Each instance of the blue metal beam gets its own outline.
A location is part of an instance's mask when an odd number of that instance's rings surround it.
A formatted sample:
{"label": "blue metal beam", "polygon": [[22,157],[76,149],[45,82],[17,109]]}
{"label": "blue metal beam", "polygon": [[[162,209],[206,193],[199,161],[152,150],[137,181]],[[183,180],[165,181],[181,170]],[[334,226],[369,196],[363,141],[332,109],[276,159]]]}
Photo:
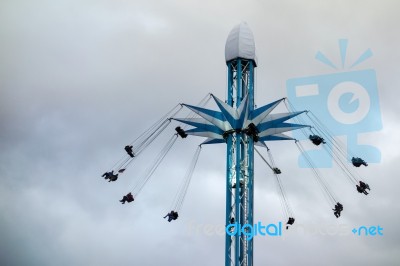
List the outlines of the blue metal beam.
{"label": "blue metal beam", "polygon": [[[232,185],[231,181],[232,167],[232,135],[228,135],[227,142],[226,177],[226,221],[225,225],[228,226],[230,223],[232,204]],[[232,107],[233,101],[232,95],[233,91],[232,87],[233,83],[233,67],[231,61],[228,65],[228,73],[227,104]],[[225,234],[225,266],[231,266],[231,256],[232,238],[229,234]]]}

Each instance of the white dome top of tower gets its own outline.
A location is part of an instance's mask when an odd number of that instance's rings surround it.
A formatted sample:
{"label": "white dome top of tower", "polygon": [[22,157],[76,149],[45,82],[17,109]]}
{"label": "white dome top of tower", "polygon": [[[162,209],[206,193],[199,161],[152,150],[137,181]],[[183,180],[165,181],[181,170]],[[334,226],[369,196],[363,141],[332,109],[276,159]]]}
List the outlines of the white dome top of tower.
{"label": "white dome top of tower", "polygon": [[228,36],[225,47],[225,58],[226,62],[236,58],[241,58],[253,60],[257,64],[257,59],[255,53],[255,44],[253,34],[246,22],[243,22],[233,28]]}

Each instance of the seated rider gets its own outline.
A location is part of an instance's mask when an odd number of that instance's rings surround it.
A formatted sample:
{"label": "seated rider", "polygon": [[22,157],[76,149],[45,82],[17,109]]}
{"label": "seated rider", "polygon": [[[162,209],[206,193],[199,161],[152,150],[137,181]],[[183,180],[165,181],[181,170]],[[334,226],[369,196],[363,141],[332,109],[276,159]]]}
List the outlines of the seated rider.
{"label": "seated rider", "polygon": [[170,221],[175,220],[178,218],[178,213],[172,210],[170,210],[172,211],[165,216],[164,215],[164,220],[167,216],[168,218],[168,222],[172,222]]}
{"label": "seated rider", "polygon": [[126,152],[127,152],[129,156],[133,158],[134,157],[133,150],[133,146],[131,145],[126,145],[128,146],[124,146],[126,147],[124,148]]}
{"label": "seated rider", "polygon": [[335,206],[335,209],[332,210],[334,210],[334,214],[338,219],[340,216],[342,210],[343,212],[343,205],[338,202]]}
{"label": "seated rider", "polygon": [[322,143],[324,144],[326,143],[323,138],[317,135],[309,135],[309,138],[313,143],[314,144],[318,146],[319,145]]}
{"label": "seated rider", "polygon": [[119,201],[123,204],[125,204],[125,202],[131,203],[130,202],[134,201],[134,198],[132,194],[130,193],[132,192],[128,193],[127,195],[123,196],[123,199]]}
{"label": "seated rider", "polygon": [[110,183],[112,180],[113,182],[117,180],[118,178],[118,174],[113,174],[108,177]]}
{"label": "seated rider", "polygon": [[244,132],[248,135],[253,137],[254,142],[258,142],[259,138],[258,134],[259,132],[257,128],[254,123],[250,123],[247,128]]}
{"label": "seated rider", "polygon": [[292,217],[289,217],[288,221],[286,225],[286,229],[290,228],[289,227],[289,225],[293,225],[295,221],[296,220]]}
{"label": "seated rider", "polygon": [[104,177],[105,179],[109,179],[111,175],[112,176],[114,173],[113,169],[111,172],[106,172],[101,176]]}
{"label": "seated rider", "polygon": [[369,185],[363,182],[364,181],[359,181],[360,185],[361,188],[362,186],[362,188],[370,190],[370,189]]}
{"label": "seated rider", "polygon": [[281,174],[281,170],[278,168],[276,167],[272,169],[275,174]]}
{"label": "seated rider", "polygon": [[366,188],[362,187],[363,186],[356,185],[357,191],[360,193],[365,193],[363,194],[368,195],[368,191],[367,193]]}
{"label": "seated rider", "polygon": [[176,131],[178,135],[182,138],[186,138],[188,136],[186,132],[179,126],[175,128]]}
{"label": "seated rider", "polygon": [[174,211],[173,212],[173,220],[176,220],[178,217],[178,213]]}
{"label": "seated rider", "polygon": [[361,165],[368,166],[368,164],[361,158],[356,157],[352,157],[352,164],[356,167],[360,167]]}

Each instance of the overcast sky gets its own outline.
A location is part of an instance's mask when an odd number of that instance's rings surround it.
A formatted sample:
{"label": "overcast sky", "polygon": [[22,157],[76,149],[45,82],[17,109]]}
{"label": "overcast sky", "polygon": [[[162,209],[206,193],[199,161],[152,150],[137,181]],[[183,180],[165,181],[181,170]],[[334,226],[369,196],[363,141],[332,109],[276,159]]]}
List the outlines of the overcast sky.
{"label": "overcast sky", "polygon": [[[357,170],[369,183],[372,192],[367,197],[359,194],[336,168],[323,171],[344,206],[342,217],[336,220],[308,169],[300,169],[297,163],[298,151],[293,143],[271,143],[276,162],[284,172],[285,188],[296,215],[296,224],[280,238],[255,237],[254,265],[400,265],[399,199],[398,160],[400,156],[398,130],[400,58],[399,15],[400,5],[399,1],[267,1],[238,1],[46,0],[1,0],[0,8],[0,265],[7,265],[199,265],[224,265],[224,236],[204,231],[202,225],[222,226],[225,221],[225,145],[204,146],[179,219],[170,223],[161,218],[167,213],[196,146],[201,142],[201,138],[178,139],[176,145],[134,203],[122,205],[117,201],[129,191],[173,131],[172,125],[115,183],[107,183],[100,175],[125,153],[122,148],[177,103],[197,104],[209,91],[225,100],[226,86],[225,42],[231,28],[245,20],[254,33],[258,61],[256,87],[256,104],[260,106],[286,96],[286,81],[292,78],[339,72],[314,59],[316,52],[321,51],[334,62],[340,64],[338,39],[349,39],[348,59],[353,61],[369,47],[374,55],[356,68],[376,70],[383,129],[365,136],[364,140],[380,149],[382,161]],[[255,220],[265,224],[283,221],[279,199],[273,178],[264,163],[256,159]],[[349,230],[362,225],[384,227],[384,236],[356,237]],[[336,230],[340,226],[346,228],[346,235],[313,233],[315,228]],[[305,234],[295,228],[310,228]]]}

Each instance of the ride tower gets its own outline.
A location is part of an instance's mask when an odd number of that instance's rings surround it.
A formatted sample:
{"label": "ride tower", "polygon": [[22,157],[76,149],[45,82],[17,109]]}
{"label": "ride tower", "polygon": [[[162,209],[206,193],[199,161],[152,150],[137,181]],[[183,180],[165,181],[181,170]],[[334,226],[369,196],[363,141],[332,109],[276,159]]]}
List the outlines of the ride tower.
{"label": "ride tower", "polygon": [[[233,223],[238,227],[248,224],[253,225],[253,216],[254,152],[254,134],[245,134],[250,129],[235,128],[230,132],[226,132],[225,137],[227,145],[226,194],[226,226]],[[227,104],[237,111],[246,95],[248,99],[248,113],[254,111],[254,69],[256,66],[255,45],[253,35],[247,24],[242,23],[231,31],[228,37],[225,48],[225,56],[228,72]],[[225,245],[225,265],[252,265],[253,249],[253,239],[247,240],[246,235],[240,234],[230,235],[226,234]]]}
{"label": "ride tower", "polygon": [[253,266],[253,239],[239,232],[243,229],[246,233],[250,229],[243,225],[253,225],[254,195],[254,145],[267,147],[264,141],[291,140],[294,139],[282,133],[308,126],[284,122],[304,112],[293,112],[270,114],[273,109],[285,99],[283,98],[258,108],[254,104],[254,70],[257,65],[254,37],[249,27],[243,22],[232,29],[227,39],[225,47],[225,58],[228,70],[228,79],[227,98],[225,102],[211,94],[220,111],[208,109],[202,107],[185,104],[181,104],[201,117],[193,118],[171,118],[194,127],[183,132],[188,135],[194,135],[208,138],[201,144],[211,144],[226,143],[227,147],[226,178],[226,210],[225,225],[235,224],[231,229],[236,229],[236,233],[231,232],[225,236],[225,266]]}

